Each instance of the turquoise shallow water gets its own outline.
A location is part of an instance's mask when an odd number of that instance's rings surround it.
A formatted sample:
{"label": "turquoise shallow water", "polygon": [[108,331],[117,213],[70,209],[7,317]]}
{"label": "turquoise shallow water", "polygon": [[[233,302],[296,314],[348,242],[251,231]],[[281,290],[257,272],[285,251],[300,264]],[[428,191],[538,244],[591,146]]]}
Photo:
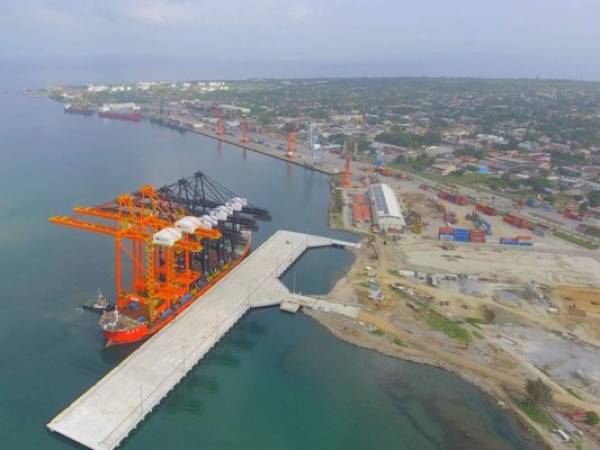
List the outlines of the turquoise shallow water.
{"label": "turquoise shallow water", "polygon": [[[3,312],[0,316],[0,447],[8,449],[78,449],[76,445],[46,431],[44,424],[126,356],[136,347],[103,349],[101,336],[95,324],[97,317],[77,309],[101,287],[109,297],[113,295],[113,250],[111,239],[50,225],[46,217],[68,213],[73,206],[99,203],[147,183],[162,185],[200,169],[238,193],[271,210],[274,221],[262,224],[256,236],[257,245],[278,228],[346,237],[327,229],[326,209],[330,199],[327,177],[203,138],[141,123],[135,124],[62,114],[61,106],[50,101],[5,93],[0,96],[0,294]],[[288,316],[272,309],[250,312],[122,445],[128,449],[386,449],[530,449],[513,420],[468,384],[439,370],[395,360],[342,343],[304,315]],[[288,283],[295,272],[297,290],[306,293],[324,293],[351,262],[351,256],[342,250],[327,249],[309,252],[285,277]]]}

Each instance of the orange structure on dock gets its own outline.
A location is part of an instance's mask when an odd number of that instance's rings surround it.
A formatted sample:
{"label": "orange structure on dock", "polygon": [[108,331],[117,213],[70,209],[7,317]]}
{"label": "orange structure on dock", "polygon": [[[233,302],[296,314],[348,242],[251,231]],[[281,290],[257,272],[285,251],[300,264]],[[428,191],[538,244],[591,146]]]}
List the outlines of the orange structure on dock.
{"label": "orange structure on dock", "polygon": [[[115,285],[116,304],[113,310],[103,312],[100,323],[107,345],[128,343],[141,340],[155,333],[170,322],[238,264],[250,252],[251,232],[257,228],[256,219],[269,220],[270,216],[267,210],[253,206],[245,199],[237,196],[202,173],[198,171],[193,177],[181,179],[174,184],[158,189],[148,185],[133,193],[121,195],[113,201],[94,207],[74,207],[74,215],[51,217],[50,222],[87,231],[108,235],[114,237],[115,253]],[[123,270],[128,270],[131,275],[131,283],[124,288]]]}
{"label": "orange structure on dock", "polygon": [[352,142],[349,138],[346,143],[347,147],[347,152],[345,166],[342,178],[342,186],[345,188],[351,188],[351,164],[353,147],[352,146]]}

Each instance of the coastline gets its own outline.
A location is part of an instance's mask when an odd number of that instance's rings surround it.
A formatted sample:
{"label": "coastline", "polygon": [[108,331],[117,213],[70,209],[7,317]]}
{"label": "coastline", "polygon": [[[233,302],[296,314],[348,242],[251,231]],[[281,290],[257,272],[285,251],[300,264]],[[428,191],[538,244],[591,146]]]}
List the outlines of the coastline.
{"label": "coastline", "polygon": [[[286,157],[282,151],[277,151],[263,145],[249,142],[249,143],[242,142],[234,137],[224,136],[220,136],[217,134],[201,128],[194,128],[183,125],[177,128],[183,131],[187,131],[217,140],[216,141],[232,145],[289,163],[308,169],[313,170],[328,175],[334,175],[338,173],[323,167],[316,166],[300,159],[293,159]],[[147,117],[153,125],[154,124],[168,128],[173,128],[166,125],[158,124],[152,121],[152,116]]]}
{"label": "coastline", "polygon": [[495,406],[509,413],[517,422],[525,439],[533,441],[542,448],[549,450],[555,449],[554,442],[547,440],[543,434],[538,431],[537,426],[531,424],[526,416],[512,405],[512,400],[494,384],[487,382],[482,378],[465,370],[424,355],[411,354],[407,351],[391,351],[360,337],[342,332],[335,324],[337,319],[339,324],[344,321],[349,321],[349,319],[338,319],[320,312],[309,310],[303,310],[303,313],[312,318],[335,337],[356,347],[373,351],[389,357],[416,364],[425,365],[441,370],[455,376],[472,385],[489,398]]}
{"label": "coastline", "polygon": [[[402,347],[393,351],[362,337],[343,332],[335,325],[352,320],[328,315],[316,311],[302,310],[310,317],[339,339],[358,347],[374,351],[384,355],[417,364],[422,364],[445,371],[476,387],[482,393],[492,399],[496,406],[508,412],[518,423],[525,437],[535,442],[546,449],[554,449],[556,443],[549,440],[539,425],[531,421],[522,411],[518,409],[509,395],[494,383],[464,368],[443,361],[418,350]],[[334,191],[337,187],[333,177],[339,173],[325,170],[297,160],[292,160],[270,149],[259,144],[249,144],[240,142],[232,138],[222,137],[210,131],[186,128],[188,131],[251,151],[329,175],[332,198],[327,212],[329,227],[333,230],[349,232],[355,234],[363,239],[367,237],[368,233],[357,233],[356,230],[346,229],[341,222],[338,226],[332,216],[334,205],[333,196]],[[360,262],[358,255],[353,251],[353,261],[344,274],[340,274],[327,296],[339,289],[342,284],[347,282],[347,277],[352,271],[357,269]]]}
{"label": "coastline", "polygon": [[[542,448],[550,450],[559,448],[556,441],[550,440],[540,425],[535,423],[522,411],[517,407],[509,394],[499,385],[464,367],[452,364],[428,354],[424,350],[404,345],[391,346],[382,344],[381,340],[370,334],[359,316],[356,320],[325,314],[321,312],[303,309],[303,313],[312,318],[337,338],[357,347],[374,351],[386,356],[403,360],[411,363],[425,365],[445,371],[472,385],[485,395],[498,407],[510,414],[517,422],[525,439],[533,441]],[[353,256],[353,261],[346,273],[338,278],[330,292],[323,296],[338,298],[343,291],[354,290],[353,286],[349,285],[348,278],[351,272],[359,270],[360,259],[357,250],[352,250]],[[368,237],[368,233],[358,233],[354,230],[346,229],[343,224],[343,219],[339,225],[334,218],[334,214],[344,214],[335,212],[333,199],[328,209],[328,219],[330,228],[337,230],[355,233],[364,239]],[[332,199],[336,185],[332,177],[331,184]],[[363,333],[356,333],[356,327],[362,328]],[[354,329],[349,328],[354,325]]]}
{"label": "coastline", "polygon": [[[305,313],[338,338],[355,346],[375,351],[385,355],[418,364],[422,364],[437,368],[454,375],[471,384],[483,393],[494,399],[497,407],[501,407],[498,402],[504,402],[506,410],[516,418],[526,436],[549,449],[556,448],[553,443],[547,440],[545,434],[537,432],[537,426],[529,421],[522,411],[516,408],[506,392],[496,385],[477,374],[470,372],[464,367],[455,366],[435,358],[413,348],[401,347],[392,351],[367,339],[342,332],[340,328],[336,328],[336,321],[350,320],[327,316],[317,312],[307,311]],[[251,151],[331,176],[331,186],[332,192],[336,188],[333,176],[339,173],[312,165],[301,160],[287,158],[284,153],[258,144],[250,143],[243,143],[233,137],[223,137],[209,131],[187,127],[182,127],[183,131],[188,131],[222,142],[236,146],[242,149]],[[331,291],[334,292],[341,283],[345,282],[349,273],[357,268],[361,261],[355,254],[351,265],[344,274],[340,274]],[[329,224],[331,229],[353,233],[364,238],[366,235],[336,225],[331,216],[332,201],[328,212]],[[161,126],[172,128],[165,125]]]}

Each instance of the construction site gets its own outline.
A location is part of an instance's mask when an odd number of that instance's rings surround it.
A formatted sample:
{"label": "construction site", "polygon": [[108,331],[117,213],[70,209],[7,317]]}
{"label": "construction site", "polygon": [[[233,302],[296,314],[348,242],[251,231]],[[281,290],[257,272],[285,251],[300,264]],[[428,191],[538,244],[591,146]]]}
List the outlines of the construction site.
{"label": "construction site", "polygon": [[[349,149],[346,168],[336,185],[331,214],[331,224],[361,234],[368,243],[355,251],[357,259],[349,274],[339,281],[329,298],[358,306],[361,310],[356,321],[313,314],[336,335],[351,342],[402,358],[434,365],[455,373],[493,395],[501,405],[510,409],[551,448],[600,448],[600,427],[586,422],[586,413],[597,412],[600,399],[600,256],[596,251],[585,250],[552,235],[551,229],[530,222],[519,215],[519,210],[502,210],[493,205],[493,198],[467,196],[449,189],[443,189],[389,169],[353,170]],[[553,405],[533,414],[523,406],[525,381],[539,378],[552,388]],[[382,185],[388,190],[386,204],[398,202],[398,207],[388,206],[386,213],[400,212],[393,226],[381,226],[381,210],[377,197]]]}

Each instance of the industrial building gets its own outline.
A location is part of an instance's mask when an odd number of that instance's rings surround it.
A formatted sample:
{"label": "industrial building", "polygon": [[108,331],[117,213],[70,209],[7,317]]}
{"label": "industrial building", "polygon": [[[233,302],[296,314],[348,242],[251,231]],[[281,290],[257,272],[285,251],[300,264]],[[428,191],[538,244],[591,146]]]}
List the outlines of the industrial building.
{"label": "industrial building", "polygon": [[369,188],[369,199],[370,197],[373,224],[377,226],[382,231],[387,231],[391,229],[401,229],[406,223],[402,213],[400,204],[396,195],[390,186],[386,184],[372,184]]}

